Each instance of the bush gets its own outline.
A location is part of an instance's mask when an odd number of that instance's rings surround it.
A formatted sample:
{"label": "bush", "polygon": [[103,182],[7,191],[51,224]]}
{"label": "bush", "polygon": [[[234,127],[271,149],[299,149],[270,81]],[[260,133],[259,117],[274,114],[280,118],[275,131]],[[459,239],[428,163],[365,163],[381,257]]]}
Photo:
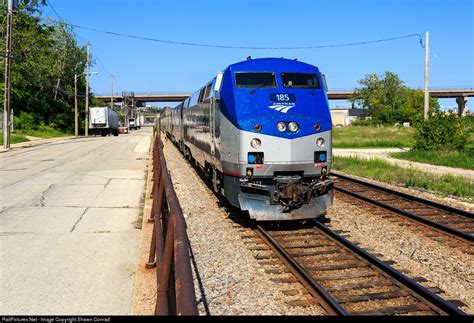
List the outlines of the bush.
{"label": "bush", "polygon": [[463,120],[456,115],[450,112],[446,113],[440,110],[434,110],[427,121],[420,121],[415,123],[415,127],[416,131],[414,136],[415,142],[414,149],[435,151],[444,150],[454,150],[461,151],[465,149],[467,141],[467,129],[463,122]]}
{"label": "bush", "polygon": [[33,114],[32,113],[20,112],[18,116],[14,116],[14,125],[15,129],[24,130],[37,129],[38,127],[38,123]]}

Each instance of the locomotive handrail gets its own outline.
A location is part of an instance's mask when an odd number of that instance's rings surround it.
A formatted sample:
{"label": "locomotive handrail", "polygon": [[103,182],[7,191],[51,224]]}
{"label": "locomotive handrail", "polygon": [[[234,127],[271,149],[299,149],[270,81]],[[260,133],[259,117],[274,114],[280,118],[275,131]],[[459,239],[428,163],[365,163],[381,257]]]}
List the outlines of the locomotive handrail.
{"label": "locomotive handrail", "polygon": [[154,315],[198,315],[189,249],[189,245],[185,220],[169,174],[164,156],[162,144],[158,130],[154,131],[153,156],[153,186],[151,196],[153,200],[149,221],[154,223],[153,227],[149,258],[146,268],[156,268],[157,282],[157,298]]}

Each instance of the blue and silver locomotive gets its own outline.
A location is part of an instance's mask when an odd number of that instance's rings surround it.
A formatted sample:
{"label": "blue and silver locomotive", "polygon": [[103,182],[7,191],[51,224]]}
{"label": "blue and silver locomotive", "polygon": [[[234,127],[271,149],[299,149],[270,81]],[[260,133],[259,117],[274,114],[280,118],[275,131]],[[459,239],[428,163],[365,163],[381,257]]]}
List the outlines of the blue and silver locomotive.
{"label": "blue and silver locomotive", "polygon": [[328,177],[332,159],[332,125],[324,77],[317,67],[294,60],[272,58],[248,59],[231,65],[204,86],[173,109],[167,109],[161,119],[161,127],[176,144],[188,159],[196,162],[212,180],[214,191],[220,193],[233,205],[249,212],[250,218],[260,221],[289,220],[322,217],[333,201],[333,189]]}

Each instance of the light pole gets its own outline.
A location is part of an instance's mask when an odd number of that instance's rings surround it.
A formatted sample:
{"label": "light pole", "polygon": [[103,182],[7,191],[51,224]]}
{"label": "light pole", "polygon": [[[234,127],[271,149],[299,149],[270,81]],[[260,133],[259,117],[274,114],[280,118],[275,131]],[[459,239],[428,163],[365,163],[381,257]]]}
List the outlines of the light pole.
{"label": "light pole", "polygon": [[[74,104],[75,124],[75,137],[77,138],[79,134],[78,115],[78,110],[77,91],[77,77],[80,76],[86,75],[86,73],[81,73],[83,74],[75,74],[74,77]],[[85,118],[86,122],[86,126],[88,121],[87,115],[88,113],[88,107],[86,107],[86,116]],[[92,72],[91,75],[96,75],[99,73],[97,72]],[[86,95],[88,95],[88,90],[87,93]]]}
{"label": "light pole", "polygon": [[115,108],[114,107],[113,103],[114,99],[114,76],[115,75],[111,74],[111,109]]}
{"label": "light pole", "polygon": [[424,85],[424,121],[428,120],[429,104],[429,90],[428,86],[429,70],[429,33],[428,30],[425,34],[425,64]]}
{"label": "light pole", "polygon": [[77,74],[75,74],[74,77],[74,130],[75,136],[77,139],[79,131],[78,128],[78,111],[77,92]]}
{"label": "light pole", "polygon": [[91,44],[87,43],[87,52],[86,71],[86,89],[85,108],[85,137],[89,136],[88,135],[88,115],[89,95],[89,79],[90,59],[90,49],[89,51],[90,45]]}

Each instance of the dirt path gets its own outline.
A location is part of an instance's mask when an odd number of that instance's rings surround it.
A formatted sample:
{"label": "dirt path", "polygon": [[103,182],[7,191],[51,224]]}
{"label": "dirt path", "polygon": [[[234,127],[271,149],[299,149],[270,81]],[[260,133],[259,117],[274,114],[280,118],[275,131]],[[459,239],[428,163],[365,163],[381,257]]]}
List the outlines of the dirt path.
{"label": "dirt path", "polygon": [[31,141],[40,140],[44,138],[31,136],[27,135],[24,135],[24,137]]}

